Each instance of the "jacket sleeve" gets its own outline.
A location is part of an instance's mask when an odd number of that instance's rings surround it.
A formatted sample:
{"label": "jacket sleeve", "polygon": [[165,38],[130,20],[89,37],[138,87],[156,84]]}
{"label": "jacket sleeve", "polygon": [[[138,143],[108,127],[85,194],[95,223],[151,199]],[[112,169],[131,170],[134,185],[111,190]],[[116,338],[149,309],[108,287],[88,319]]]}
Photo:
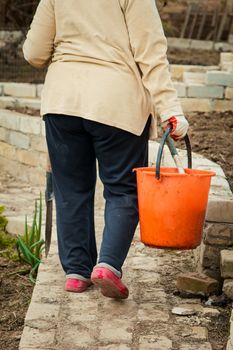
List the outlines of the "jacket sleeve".
{"label": "jacket sleeve", "polygon": [[169,64],[167,58],[167,41],[165,37],[160,17],[155,4],[155,0],[125,0],[124,12],[126,24],[128,29],[129,37],[132,51],[136,62],[141,72],[143,84],[150,94],[152,101],[153,108],[160,117],[163,122],[173,116],[183,114],[182,108],[177,97],[177,93],[173,86],[170,75],[169,68]]}
{"label": "jacket sleeve", "polygon": [[26,40],[24,43],[23,48],[24,58],[33,66],[37,68],[41,68],[46,67],[49,63],[51,59],[53,51],[54,45],[54,40],[56,32],[55,21],[54,7],[53,0],[41,0],[38,6],[30,28],[27,34]]}

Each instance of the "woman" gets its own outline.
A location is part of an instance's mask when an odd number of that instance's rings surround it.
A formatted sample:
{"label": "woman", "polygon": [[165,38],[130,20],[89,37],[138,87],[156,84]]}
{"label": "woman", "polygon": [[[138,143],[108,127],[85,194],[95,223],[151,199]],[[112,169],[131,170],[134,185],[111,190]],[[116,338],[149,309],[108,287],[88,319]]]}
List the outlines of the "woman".
{"label": "woman", "polygon": [[[156,132],[156,119],[157,113],[166,125],[169,121],[173,127],[172,135],[176,139],[184,137],[188,128],[188,123],[184,116],[175,91],[171,83],[166,55],[167,44],[154,0],[41,0],[38,7],[23,47],[25,59],[34,66],[39,68],[49,66],[42,94],[41,113],[45,121],[48,149],[52,167],[57,216],[57,225],[59,256],[66,275],[66,291],[84,292],[92,282],[99,286],[103,295],[115,298],[128,298],[128,290],[121,280],[123,264],[128,252],[138,221],[138,212],[135,176],[132,172],[133,168],[147,165],[147,151],[149,135],[153,136]],[[105,209],[105,227],[97,265],[97,253],[94,228],[94,197],[96,178],[96,159],[98,160],[100,177],[104,185]]]}

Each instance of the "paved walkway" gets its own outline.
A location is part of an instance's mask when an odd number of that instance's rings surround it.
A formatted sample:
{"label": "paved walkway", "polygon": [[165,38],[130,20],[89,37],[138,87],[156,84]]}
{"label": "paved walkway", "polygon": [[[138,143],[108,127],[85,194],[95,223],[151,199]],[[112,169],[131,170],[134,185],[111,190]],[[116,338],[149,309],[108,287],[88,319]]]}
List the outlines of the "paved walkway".
{"label": "paved walkway", "polygon": [[[205,326],[209,319],[205,317],[207,307],[203,307],[199,299],[183,299],[173,294],[175,290],[175,275],[180,272],[191,271],[193,267],[193,252],[180,252],[157,250],[145,247],[139,240],[139,234],[137,230],[129,255],[125,264],[123,278],[130,290],[130,297],[125,301],[117,301],[104,298],[96,288],[92,287],[87,292],[80,294],[68,293],[63,290],[64,282],[64,276],[58,260],[56,242],[54,237],[49,256],[41,265],[31,303],[26,317],[24,330],[20,344],[20,350],[86,350],[193,350],[211,350],[212,348],[208,339],[208,332]],[[0,202],[7,207],[7,216],[22,218],[26,213],[32,213],[34,205],[33,200],[39,195],[39,188],[33,188],[17,183],[10,178],[6,179],[0,177],[2,181],[2,191],[0,195]],[[99,243],[103,226],[103,212],[102,187],[98,183],[96,199],[96,221],[97,239]],[[193,308],[195,314],[191,316],[179,316],[172,314],[173,307],[182,305]]]}

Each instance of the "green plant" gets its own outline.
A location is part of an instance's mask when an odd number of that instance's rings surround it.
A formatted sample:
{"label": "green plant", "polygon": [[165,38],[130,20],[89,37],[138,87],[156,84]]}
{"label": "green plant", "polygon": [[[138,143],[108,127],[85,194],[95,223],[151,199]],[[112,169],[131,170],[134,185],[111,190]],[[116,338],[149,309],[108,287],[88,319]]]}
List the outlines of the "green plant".
{"label": "green plant", "polygon": [[5,209],[3,206],[0,206],[0,230],[3,230],[4,231],[6,226],[8,222],[5,216],[2,215]]}
{"label": "green plant", "polygon": [[35,283],[35,277],[37,273],[39,266],[41,262],[42,252],[45,246],[45,241],[41,238],[42,218],[42,196],[40,192],[39,207],[38,204],[38,200],[35,201],[35,206],[32,226],[30,230],[28,229],[27,216],[25,218],[25,231],[23,236],[18,236],[16,244],[18,252],[20,259],[31,266],[31,269],[29,274],[29,278],[32,283]]}

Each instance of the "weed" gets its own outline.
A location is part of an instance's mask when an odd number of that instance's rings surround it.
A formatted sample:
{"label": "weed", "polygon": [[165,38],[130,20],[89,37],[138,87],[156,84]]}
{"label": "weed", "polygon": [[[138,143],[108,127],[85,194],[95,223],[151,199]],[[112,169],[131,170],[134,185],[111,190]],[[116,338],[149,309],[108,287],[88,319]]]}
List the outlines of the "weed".
{"label": "weed", "polygon": [[29,278],[32,283],[35,283],[35,278],[37,274],[38,268],[41,262],[42,252],[45,246],[45,241],[41,237],[42,215],[42,196],[40,193],[39,206],[38,205],[38,200],[35,201],[35,205],[33,221],[32,226],[29,231],[27,221],[27,215],[25,218],[25,230],[23,236],[18,236],[16,243],[17,248],[20,259],[26,263],[30,265],[31,269],[30,268]]}

